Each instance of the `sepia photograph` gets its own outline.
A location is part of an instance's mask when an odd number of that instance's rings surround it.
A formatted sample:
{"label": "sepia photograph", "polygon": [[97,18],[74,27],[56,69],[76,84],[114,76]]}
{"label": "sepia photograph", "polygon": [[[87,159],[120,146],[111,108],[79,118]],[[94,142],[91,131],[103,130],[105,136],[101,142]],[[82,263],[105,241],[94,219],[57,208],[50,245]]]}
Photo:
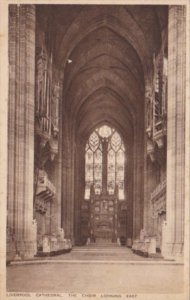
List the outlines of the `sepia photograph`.
{"label": "sepia photograph", "polygon": [[1,175],[1,243],[0,247],[2,299],[92,299],[164,299],[189,300],[189,294],[189,137],[189,46],[189,1],[122,2],[42,1],[3,1],[2,20],[6,32],[1,31],[1,92]]}

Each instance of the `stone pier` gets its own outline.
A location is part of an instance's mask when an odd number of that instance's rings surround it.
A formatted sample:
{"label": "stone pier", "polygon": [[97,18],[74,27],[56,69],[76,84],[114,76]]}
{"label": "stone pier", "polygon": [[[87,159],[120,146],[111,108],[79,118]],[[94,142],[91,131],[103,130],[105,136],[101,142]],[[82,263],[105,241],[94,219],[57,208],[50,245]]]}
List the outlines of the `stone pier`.
{"label": "stone pier", "polygon": [[163,256],[166,258],[180,258],[183,254],[184,232],[184,221],[185,181],[185,100],[185,59],[186,55],[185,51],[186,47],[185,12],[185,6],[169,6],[168,55],[168,100],[167,137],[167,200],[167,212],[166,223],[164,227],[164,234],[166,243],[163,247],[164,251]]}
{"label": "stone pier", "polygon": [[9,11],[10,15],[9,28],[9,102],[8,129],[9,138],[8,143],[8,206],[7,204],[8,214],[7,227],[17,255],[23,257],[32,257],[36,252],[36,224],[33,218],[33,189],[34,167],[34,113],[35,53],[35,7],[32,5],[11,5]]}

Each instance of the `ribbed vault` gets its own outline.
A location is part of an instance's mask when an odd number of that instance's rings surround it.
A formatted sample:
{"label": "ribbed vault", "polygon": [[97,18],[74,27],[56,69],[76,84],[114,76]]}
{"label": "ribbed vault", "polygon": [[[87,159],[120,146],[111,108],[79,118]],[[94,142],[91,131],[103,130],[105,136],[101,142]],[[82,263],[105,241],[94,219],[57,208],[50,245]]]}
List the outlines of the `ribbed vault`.
{"label": "ribbed vault", "polygon": [[[103,109],[105,114],[109,114],[120,122],[121,127],[126,123],[130,123],[130,127],[136,126],[135,121],[139,114],[143,110],[144,102],[144,84],[147,74],[152,67],[153,54],[157,52],[160,46],[161,40],[161,30],[165,25],[167,12],[164,6],[140,6],[136,5],[132,6],[94,5],[54,5],[46,7],[44,18],[41,17],[44,11],[44,6],[38,6],[38,12],[41,18],[40,21],[44,30],[50,32],[51,36],[54,59],[58,67],[64,69],[64,105],[66,110],[70,117],[76,121],[77,127],[80,133],[90,126],[91,121],[90,106],[94,113],[93,120],[99,122],[100,118],[99,110]],[[100,93],[96,91],[101,91],[104,97],[96,96]],[[86,126],[80,120],[85,118]],[[68,59],[72,60],[72,64],[68,64]],[[102,113],[103,118],[106,116]]]}
{"label": "ribbed vault", "polygon": [[[139,231],[142,221],[142,191],[140,185],[142,186],[142,172],[141,163],[144,158],[144,113],[145,81],[152,76],[153,66],[153,55],[157,53],[160,47],[162,37],[161,32],[167,21],[167,9],[163,6],[146,6],[80,5],[49,6],[46,13],[42,19],[44,8],[38,5],[39,21],[44,31],[50,32],[51,38],[51,49],[53,53],[53,60],[57,67],[64,71],[63,90],[63,152],[68,165],[70,160],[70,171],[66,170],[63,182],[71,182],[64,185],[63,196],[75,205],[75,221],[76,225],[75,236],[79,236],[80,202],[77,197],[82,197],[84,185],[84,168],[84,162],[80,161],[84,154],[84,145],[90,133],[98,124],[107,123],[115,127],[122,137],[126,145],[129,164],[127,169],[130,174],[130,187],[128,187],[130,216],[128,217],[129,235],[135,234]],[[69,215],[68,208],[63,217],[65,221],[64,226],[66,233],[73,216],[72,208]],[[133,227],[131,214],[138,219]],[[134,212],[133,210],[133,201],[136,201]]]}

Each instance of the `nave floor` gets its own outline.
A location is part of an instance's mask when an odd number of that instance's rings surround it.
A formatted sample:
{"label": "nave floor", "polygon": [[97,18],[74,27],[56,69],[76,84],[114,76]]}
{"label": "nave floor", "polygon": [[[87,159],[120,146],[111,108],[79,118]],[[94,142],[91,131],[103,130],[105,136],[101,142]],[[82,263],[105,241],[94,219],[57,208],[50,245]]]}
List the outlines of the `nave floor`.
{"label": "nave floor", "polygon": [[44,258],[37,260],[14,263],[7,267],[7,291],[18,292],[47,292],[78,293],[170,293],[179,293],[183,292],[183,265],[174,262],[155,259],[149,259],[136,255],[129,249],[125,247],[104,247],[100,246],[94,247],[86,246],[88,247],[74,247],[72,252],[54,257]]}

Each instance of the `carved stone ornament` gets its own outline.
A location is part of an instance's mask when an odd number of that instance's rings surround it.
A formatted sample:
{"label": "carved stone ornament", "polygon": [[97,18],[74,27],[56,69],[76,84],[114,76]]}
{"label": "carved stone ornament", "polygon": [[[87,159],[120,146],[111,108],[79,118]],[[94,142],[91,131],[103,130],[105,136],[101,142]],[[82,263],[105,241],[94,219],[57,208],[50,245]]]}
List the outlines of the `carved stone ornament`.
{"label": "carved stone ornament", "polygon": [[147,153],[153,163],[155,160],[155,147],[154,143],[151,139],[147,139]]}
{"label": "carved stone ornament", "polygon": [[150,138],[151,138],[152,134],[152,129],[149,125],[147,129],[146,128],[147,137]]}
{"label": "carved stone ornament", "polygon": [[159,149],[162,149],[164,146],[164,137],[162,133],[163,132],[160,132],[156,133],[154,138],[157,144]]}
{"label": "carved stone ornament", "polygon": [[58,141],[57,139],[52,137],[49,142],[50,150],[50,155],[51,161],[53,161],[55,157],[58,153]]}

